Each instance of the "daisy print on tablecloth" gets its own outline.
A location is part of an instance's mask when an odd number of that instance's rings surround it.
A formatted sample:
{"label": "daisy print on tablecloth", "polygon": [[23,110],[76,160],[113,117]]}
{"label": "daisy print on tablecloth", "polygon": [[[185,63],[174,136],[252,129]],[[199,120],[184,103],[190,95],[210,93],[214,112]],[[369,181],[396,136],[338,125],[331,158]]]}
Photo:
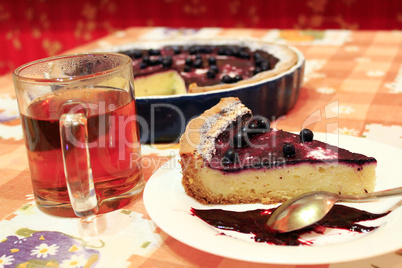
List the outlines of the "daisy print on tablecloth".
{"label": "daisy print on tablecloth", "polygon": [[12,265],[14,260],[14,257],[11,255],[6,256],[8,255],[5,255],[5,254],[0,257],[0,268],[5,268],[7,264],[8,265]]}
{"label": "daisy print on tablecloth", "polygon": [[344,127],[342,128],[340,128],[335,131],[335,134],[347,135],[352,136],[357,136],[359,135],[359,131],[357,131],[357,130]]}
{"label": "daisy print on tablecloth", "polygon": [[53,244],[49,246],[47,244],[43,243],[41,244],[31,251],[31,255],[33,255],[37,257],[38,258],[47,258],[48,255],[54,255],[57,253],[59,246],[55,244]]}
{"label": "daisy print on tablecloth", "polygon": [[332,107],[331,111],[332,110],[334,112],[338,112],[340,114],[350,114],[354,112],[355,110],[352,106],[346,105],[339,105],[341,106],[336,106]]}
{"label": "daisy print on tablecloth", "polygon": [[60,268],[73,268],[84,267],[86,264],[87,260],[84,255],[72,255],[70,259],[67,259],[62,262],[60,266]]}
{"label": "daisy print on tablecloth", "polygon": [[74,238],[63,233],[52,231],[35,231],[25,228],[23,228],[17,231],[17,235],[11,235],[0,241],[0,268],[13,267],[94,267],[99,260],[100,254],[99,250],[93,247],[88,245],[80,239]]}
{"label": "daisy print on tablecloth", "polygon": [[336,89],[329,87],[320,87],[316,89],[316,92],[323,94],[328,94],[328,95],[336,93]]}
{"label": "daisy print on tablecloth", "polygon": [[366,72],[366,75],[370,77],[381,77],[385,75],[385,72],[382,70],[370,70]]}

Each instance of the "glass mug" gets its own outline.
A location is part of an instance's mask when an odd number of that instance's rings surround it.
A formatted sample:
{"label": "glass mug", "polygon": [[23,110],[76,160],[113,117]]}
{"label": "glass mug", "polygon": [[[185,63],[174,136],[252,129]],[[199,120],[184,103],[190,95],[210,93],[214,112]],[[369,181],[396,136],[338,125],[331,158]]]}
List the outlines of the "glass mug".
{"label": "glass mug", "polygon": [[134,81],[131,58],[117,53],[93,53],[89,54],[58,56],[39,60],[18,67],[14,72],[13,77],[27,152],[34,195],[37,205],[43,212],[53,215],[70,217],[75,215],[84,217],[116,210],[130,203],[141,196],[145,184],[143,179],[138,126],[134,90]]}

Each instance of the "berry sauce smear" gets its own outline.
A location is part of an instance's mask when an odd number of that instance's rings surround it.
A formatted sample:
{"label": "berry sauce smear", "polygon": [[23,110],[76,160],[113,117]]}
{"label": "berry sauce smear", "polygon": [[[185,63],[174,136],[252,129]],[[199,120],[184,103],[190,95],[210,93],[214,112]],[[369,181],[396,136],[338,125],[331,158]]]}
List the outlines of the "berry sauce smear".
{"label": "berry sauce smear", "polygon": [[376,214],[342,205],[335,205],[327,215],[320,221],[308,227],[298,230],[286,233],[281,233],[268,227],[266,223],[270,216],[276,208],[266,209],[259,209],[241,212],[228,211],[220,209],[198,209],[192,208],[191,212],[198,217],[207,223],[219,229],[235,231],[242,233],[246,233],[253,234],[255,242],[263,242],[276,245],[288,245],[292,246],[305,245],[311,245],[312,241],[304,241],[300,239],[302,235],[312,232],[323,234],[326,228],[338,228],[348,230],[353,232],[366,233],[378,228],[377,226],[370,227],[357,224],[357,222],[377,219],[387,215],[390,211],[384,213]]}

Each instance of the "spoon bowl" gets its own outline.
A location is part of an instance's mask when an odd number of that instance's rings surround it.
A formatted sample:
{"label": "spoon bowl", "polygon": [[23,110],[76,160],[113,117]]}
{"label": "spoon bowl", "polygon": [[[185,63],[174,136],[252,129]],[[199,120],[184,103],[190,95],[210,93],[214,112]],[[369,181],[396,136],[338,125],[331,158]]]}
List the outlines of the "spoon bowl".
{"label": "spoon bowl", "polygon": [[267,225],[271,228],[280,232],[288,232],[298,230],[311,225],[322,219],[331,210],[335,203],[340,201],[349,202],[364,202],[376,200],[378,198],[402,195],[402,187],[391,189],[370,193],[359,195],[339,195],[334,193],[323,191],[318,191],[308,192],[295,197],[288,200],[281,205],[275,210],[267,221]]}

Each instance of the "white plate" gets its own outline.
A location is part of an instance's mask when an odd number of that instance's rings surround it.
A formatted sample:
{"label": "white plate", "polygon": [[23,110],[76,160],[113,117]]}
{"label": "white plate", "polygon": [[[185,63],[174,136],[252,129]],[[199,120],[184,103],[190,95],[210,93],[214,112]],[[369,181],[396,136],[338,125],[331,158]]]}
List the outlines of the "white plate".
{"label": "white plate", "polygon": [[[366,225],[381,226],[372,232],[362,234],[336,229],[331,229],[323,235],[311,234],[307,238],[314,241],[312,246],[279,246],[254,242],[250,236],[231,231],[225,231],[225,235],[218,235],[223,232],[213,227],[191,214],[190,208],[204,209],[219,208],[227,210],[239,211],[273,207],[259,204],[239,205],[202,205],[186,194],[181,184],[182,175],[177,156],[160,168],[149,180],[144,190],[144,204],[149,215],[158,226],[172,237],[190,246],[209,253],[225,257],[246,261],[264,263],[291,264],[317,264],[341,262],[349,261],[372,257],[394,251],[402,248],[402,201],[400,197],[387,198],[380,201],[361,204],[348,204],[355,207],[375,213],[393,210],[390,214],[375,221],[368,221]],[[378,161],[376,190],[402,186],[402,167],[401,163],[402,155],[402,150],[397,148],[365,139],[331,134],[315,133],[315,138],[353,151],[375,157]]]}

